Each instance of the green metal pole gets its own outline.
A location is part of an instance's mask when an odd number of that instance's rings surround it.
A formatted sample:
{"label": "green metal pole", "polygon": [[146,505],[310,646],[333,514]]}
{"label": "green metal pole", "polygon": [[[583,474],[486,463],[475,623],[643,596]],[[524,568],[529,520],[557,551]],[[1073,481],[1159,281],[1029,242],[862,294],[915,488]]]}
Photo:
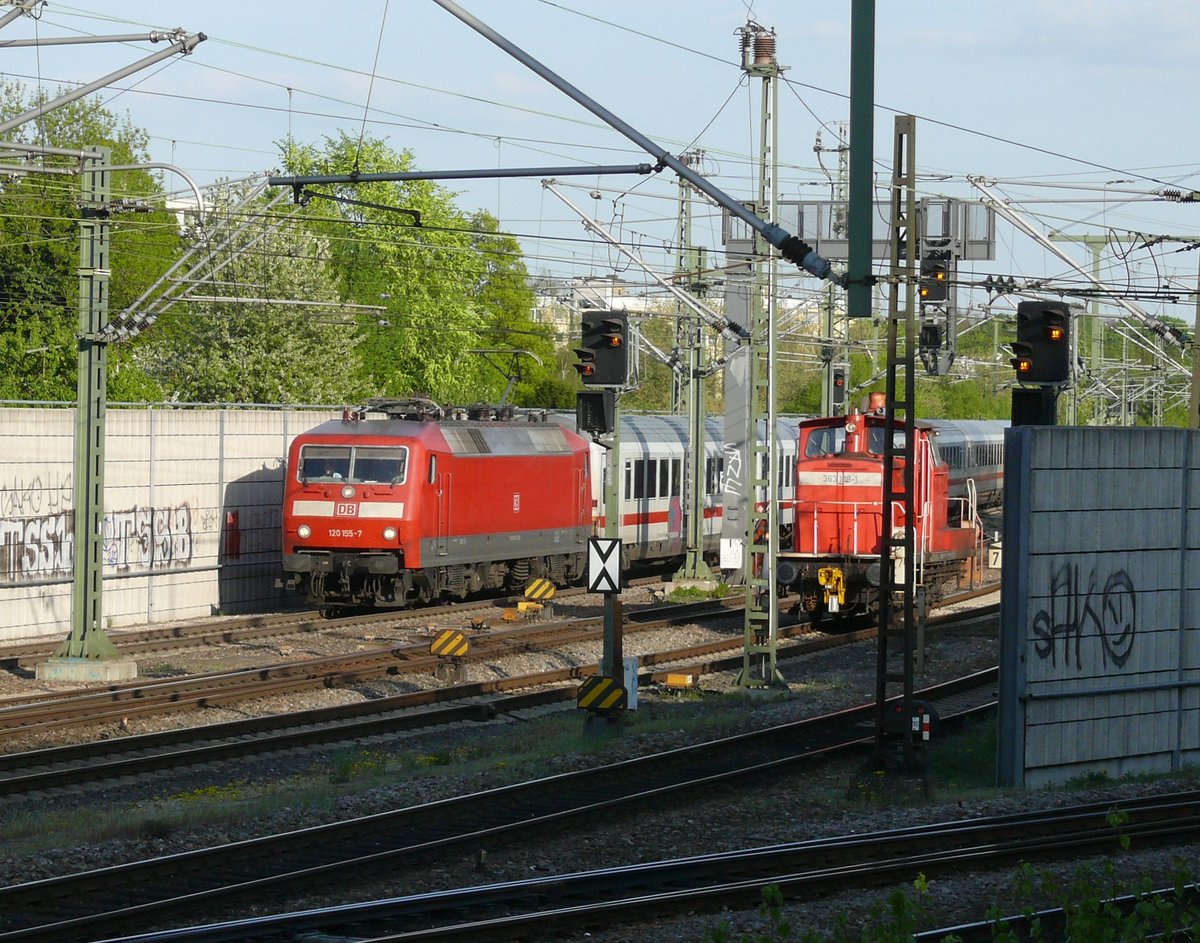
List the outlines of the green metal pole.
{"label": "green metal pole", "polygon": [[873,117],[875,18],[875,0],[852,0],[851,18],[850,135],[847,291],[847,315],[851,318],[871,316],[872,221],[874,208],[873,177]]}
{"label": "green metal pole", "polygon": [[109,150],[97,147],[101,159],[89,161],[82,177],[82,218],[80,223],[78,377],[75,441],[74,576],[72,623],[69,637],[56,651],[53,658],[113,659],[120,655],[103,631],[103,555],[102,536],[104,485],[104,446],[106,403],[106,343],[98,339],[107,322],[109,255]]}

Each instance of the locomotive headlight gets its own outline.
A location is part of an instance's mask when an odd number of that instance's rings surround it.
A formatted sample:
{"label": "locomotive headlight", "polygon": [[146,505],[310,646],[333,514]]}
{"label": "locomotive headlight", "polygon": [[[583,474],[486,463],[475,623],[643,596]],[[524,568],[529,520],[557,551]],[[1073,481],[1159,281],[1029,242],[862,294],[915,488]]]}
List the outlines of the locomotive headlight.
{"label": "locomotive headlight", "polygon": [[341,493],[342,497],[346,498],[350,498],[354,497],[355,492],[353,486],[349,485],[342,486]]}
{"label": "locomotive headlight", "polygon": [[397,533],[396,528],[390,526],[383,529],[383,537],[385,541],[392,541],[396,539]]}
{"label": "locomotive headlight", "polygon": [[311,527],[306,524],[300,524],[297,529],[297,534],[300,539],[308,539],[311,535]]}

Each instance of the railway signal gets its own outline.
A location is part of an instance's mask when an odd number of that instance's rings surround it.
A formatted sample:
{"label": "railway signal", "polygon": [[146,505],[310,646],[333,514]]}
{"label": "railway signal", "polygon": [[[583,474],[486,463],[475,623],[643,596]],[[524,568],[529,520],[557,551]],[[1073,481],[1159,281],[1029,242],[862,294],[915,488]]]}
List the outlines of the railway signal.
{"label": "railway signal", "polygon": [[947,301],[948,297],[951,250],[928,250],[922,258],[918,292],[921,303],[941,304]]}
{"label": "railway signal", "polygon": [[840,366],[833,369],[833,394],[832,399],[834,407],[840,407],[844,405],[846,392],[846,370]]}
{"label": "railway signal", "polygon": [[628,317],[625,311],[586,311],[582,317],[582,346],[574,350],[580,361],[574,365],[585,386],[624,386],[628,378]]}
{"label": "railway signal", "polygon": [[1044,384],[1065,383],[1070,377],[1070,309],[1065,303],[1055,302],[1027,301],[1019,303],[1017,311],[1017,340],[1012,346],[1014,356],[1010,361],[1020,382]]}
{"label": "railway signal", "polygon": [[613,390],[580,391],[576,393],[577,405],[576,413],[577,427],[580,431],[602,436],[611,434],[615,428],[616,395]]}
{"label": "railway signal", "polygon": [[592,350],[584,348],[576,348],[574,352],[579,359],[579,362],[575,363],[574,367],[578,372],[584,385],[593,385],[597,382],[594,378],[596,369],[595,360],[595,355]]}

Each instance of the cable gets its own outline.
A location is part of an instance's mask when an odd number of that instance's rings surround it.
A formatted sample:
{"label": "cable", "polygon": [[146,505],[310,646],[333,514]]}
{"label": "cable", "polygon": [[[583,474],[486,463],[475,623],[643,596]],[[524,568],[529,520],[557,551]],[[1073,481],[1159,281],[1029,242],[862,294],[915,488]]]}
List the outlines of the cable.
{"label": "cable", "polygon": [[[383,37],[390,0],[385,0],[377,42],[377,46],[371,72],[366,99],[364,104],[363,115],[353,166],[355,172],[359,172],[359,161],[368,116],[370,108],[370,103],[377,71],[379,56],[382,46]],[[292,89],[289,88],[289,121],[291,112],[290,103],[290,97]]]}

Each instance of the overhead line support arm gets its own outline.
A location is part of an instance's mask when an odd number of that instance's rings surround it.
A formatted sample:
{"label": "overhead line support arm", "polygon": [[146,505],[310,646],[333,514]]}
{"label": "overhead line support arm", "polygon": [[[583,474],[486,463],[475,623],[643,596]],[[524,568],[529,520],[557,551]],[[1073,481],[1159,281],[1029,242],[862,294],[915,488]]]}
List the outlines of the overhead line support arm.
{"label": "overhead line support arm", "polygon": [[846,275],[833,272],[831,264],[801,239],[774,223],[764,220],[651,140],[530,55],[450,0],[433,0],[440,6],[547,81],[651,155],[663,166],[668,167],[759,233],[770,244],[779,250],[782,256],[816,277],[827,279],[842,287],[846,286]]}
{"label": "overhead line support arm", "polygon": [[390,172],[313,175],[271,176],[267,179],[268,186],[288,186],[293,189],[296,202],[300,202],[305,187],[312,185],[352,184],[376,182],[396,182],[430,180],[573,176],[589,176],[611,174],[630,174],[645,175],[660,171],[662,167],[646,163],[638,164],[525,168],[490,168],[455,170]]}

